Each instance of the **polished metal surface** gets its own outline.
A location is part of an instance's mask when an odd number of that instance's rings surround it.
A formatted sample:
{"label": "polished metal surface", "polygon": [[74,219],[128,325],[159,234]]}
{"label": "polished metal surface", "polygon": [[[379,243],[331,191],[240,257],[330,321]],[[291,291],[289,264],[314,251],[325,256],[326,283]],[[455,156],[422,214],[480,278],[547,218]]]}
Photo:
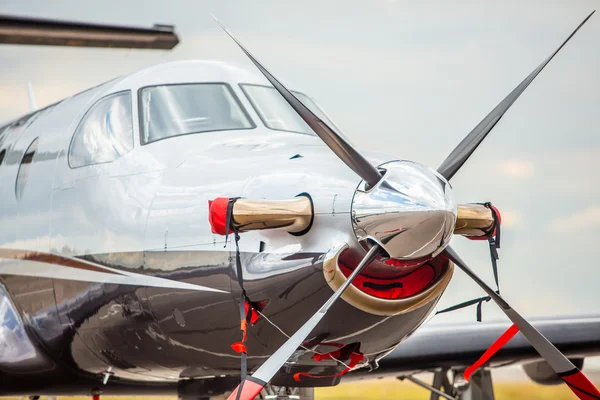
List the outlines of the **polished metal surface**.
{"label": "polished metal surface", "polygon": [[381,250],[378,246],[373,246],[367,253],[348,278],[331,296],[311,317],[311,318],[302,325],[284,344],[280,346],[274,354],[266,360],[252,376],[266,383],[270,381],[276,373],[302,344],[303,344],[310,334],[317,326],[321,320],[327,313],[344,292],[351,284],[353,279],[362,271],[362,269],[377,257]]}
{"label": "polished metal surface", "polygon": [[362,181],[355,193],[352,204],[352,223],[357,239],[366,248],[370,239],[383,247],[390,257],[399,260],[411,260],[434,257],[448,245],[453,232],[457,215],[457,206],[454,201],[449,183],[432,169],[410,161],[392,161],[381,165],[380,168],[385,170],[384,178],[372,188],[366,188]]}
{"label": "polished metal surface", "polygon": [[[406,161],[383,162],[393,156],[369,157],[369,162],[385,169],[385,178],[374,187],[357,186],[357,176],[316,137],[266,128],[240,88],[240,84],[266,85],[264,77],[223,63],[186,61],[155,66],[99,86],[13,122],[0,132],[0,151],[6,154],[0,170],[0,205],[0,281],[7,290],[0,308],[5,324],[0,329],[22,349],[6,351],[0,359],[0,394],[86,394],[101,385],[108,372],[111,376],[101,390],[106,393],[163,393],[189,382],[197,393],[216,395],[232,389],[239,381],[240,358],[230,345],[240,339],[238,301],[242,292],[235,263],[235,244],[210,232],[207,201],[220,196],[256,199],[261,207],[242,207],[239,217],[249,227],[270,224],[271,217],[294,230],[306,227],[309,215],[307,199],[297,198],[291,208],[287,203],[301,192],[311,194],[311,228],[303,235],[292,235],[284,229],[260,229],[243,232],[239,243],[244,289],[251,301],[263,306],[261,318],[248,331],[248,371],[255,371],[347,281],[336,266],[332,280],[324,272],[339,255],[336,244],[348,242],[348,261],[362,259],[365,250],[354,238],[370,239],[382,245],[392,257],[409,260],[434,256],[448,244],[458,213],[448,183],[431,169]],[[354,290],[352,284],[312,331],[315,346],[295,350],[294,363],[279,370],[272,382],[290,387],[295,373],[341,372],[344,366],[336,362],[315,364],[314,351],[325,354],[344,346],[358,343],[367,363],[375,363],[424,323],[453,273],[450,263],[424,292],[408,299],[392,312],[381,312],[383,302],[345,297]],[[139,92],[142,87],[185,82],[227,82],[256,128],[184,135],[142,145],[139,126]],[[71,168],[67,158],[70,141],[83,117],[100,98],[128,90],[132,95],[133,150],[110,162]],[[14,194],[18,171],[29,145],[38,143],[19,197]],[[337,384],[340,378],[328,380],[302,380],[304,386]],[[273,199],[280,205],[265,212],[263,199]],[[402,274],[421,266],[417,263],[393,271]],[[271,212],[285,203],[285,212]]]}
{"label": "polished metal surface", "polygon": [[492,232],[494,228],[495,220],[491,209],[480,204],[460,204],[458,208],[457,218],[455,226],[454,233],[465,236],[475,237],[484,236]]}
{"label": "polished metal surface", "polygon": [[54,362],[43,354],[33,340],[29,338],[26,332],[26,327],[13,302],[6,291],[4,286],[0,284],[0,336],[2,340],[0,342],[0,371],[7,369],[17,371],[21,373],[30,373],[41,372],[54,368]]}
{"label": "polished metal surface", "polygon": [[[437,369],[444,361],[462,365],[473,361],[476,338],[487,349],[491,336],[482,339],[482,329],[469,329],[467,339],[457,340],[456,329],[436,332],[436,337],[419,347],[404,347],[412,357],[398,360],[392,351],[426,321],[453,275],[453,262],[478,280],[447,245],[453,232],[477,236],[493,230],[491,213],[476,206],[456,207],[448,182],[553,54],[466,137],[436,172],[418,164],[384,155],[382,159],[357,152],[320,113],[315,103],[282,85],[236,41],[263,75],[220,62],[174,62],[151,67],[100,85],[0,127],[0,312],[0,395],[112,393],[116,394],[177,392],[181,398],[217,396],[233,389],[240,379],[240,357],[230,346],[240,338],[239,301],[243,292],[261,315],[248,330],[248,370],[280,386],[336,385],[346,364],[332,358],[316,363],[315,353],[325,355],[345,348],[360,349],[364,364],[373,366],[391,352],[392,372],[407,368]],[[245,124],[214,124],[187,99],[170,116],[182,136],[160,135],[160,143],[144,139],[145,105],[158,117],[166,104],[143,96],[144,88],[212,83],[226,86]],[[98,100],[127,92],[126,116],[113,114],[118,122],[128,122],[122,133],[127,150],[93,163],[68,164],[68,154],[76,129]],[[243,86],[264,86],[270,83],[320,138],[275,129],[254,106]],[[358,289],[353,283],[374,272],[398,286],[408,274],[436,267],[427,284],[401,297],[377,298]],[[254,199],[238,201],[233,220],[243,232],[238,244],[210,232],[207,201],[218,196]],[[493,297],[558,373],[572,366],[542,335],[479,279],[478,283]],[[598,351],[597,330],[576,340],[573,332],[560,331],[574,350]],[[177,44],[172,29],[153,29],[145,46]],[[130,45],[132,30],[98,40]],[[442,337],[455,340],[446,360],[440,357]],[[381,259],[366,263],[381,247],[395,260]],[[99,137],[114,145],[102,124],[93,124]],[[324,379],[294,381],[297,373],[319,375]],[[234,117],[226,107],[215,103],[219,115]],[[81,144],[92,154],[98,153],[93,140]],[[56,21],[36,21],[60,29]],[[308,198],[291,199],[299,193],[311,194]],[[507,352],[509,361],[522,356]],[[357,186],[357,174],[365,180]]]}
{"label": "polished metal surface", "polygon": [[309,229],[314,217],[312,202],[308,196],[301,195],[293,199],[283,200],[266,200],[238,199],[234,204],[232,213],[233,225],[241,232],[266,229],[283,229],[291,233],[305,232]]}
{"label": "polished metal surface", "polygon": [[[0,169],[0,192],[0,281],[5,285],[23,325],[23,343],[32,342],[42,365],[49,360],[52,368],[23,376],[14,357],[2,365],[0,394],[61,393],[83,395],[102,383],[108,371],[112,374],[102,389],[106,394],[176,390],[179,380],[203,381],[199,393],[223,393],[239,383],[239,355],[230,348],[239,338],[239,286],[235,264],[235,244],[210,232],[207,201],[220,196],[275,200],[284,204],[302,192],[310,194],[314,215],[311,229],[303,235],[293,235],[282,229],[253,230],[241,233],[240,245],[244,287],[250,299],[265,305],[261,319],[248,331],[248,371],[254,371],[331,297],[332,290],[323,277],[323,255],[336,243],[347,242],[355,252],[364,252],[356,241],[348,218],[358,177],[314,136],[273,130],[265,127],[240,88],[240,83],[267,85],[264,77],[224,63],[184,61],[159,65],[116,79],[11,123],[1,136],[0,151],[7,150]],[[211,132],[178,136],[141,146],[139,123],[139,88],[181,82],[226,82],[257,127],[252,129]],[[312,332],[323,340],[313,350],[325,353],[332,351],[329,341],[344,345],[359,343],[369,362],[385,355],[426,319],[432,304],[390,318],[365,312],[344,301],[337,301]],[[77,127],[98,99],[128,90],[132,95],[133,150],[110,162],[71,168],[68,163],[68,148]],[[315,364],[312,352],[301,351],[292,370],[279,370],[273,381],[288,386],[295,372],[320,373],[324,367]],[[19,199],[15,195],[16,176],[24,153],[37,137],[37,148]],[[300,226],[306,225],[309,206],[306,198],[293,199]],[[374,166],[386,160],[368,155]],[[344,367],[335,363],[327,367],[340,372]],[[301,384],[314,387],[315,382],[308,379]]]}

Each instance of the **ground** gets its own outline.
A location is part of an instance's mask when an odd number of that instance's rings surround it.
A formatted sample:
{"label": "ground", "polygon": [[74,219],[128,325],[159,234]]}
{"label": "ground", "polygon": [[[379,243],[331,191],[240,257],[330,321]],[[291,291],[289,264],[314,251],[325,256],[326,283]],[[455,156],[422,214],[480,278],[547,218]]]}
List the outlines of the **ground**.
{"label": "ground", "polygon": [[[315,392],[315,398],[320,400],[429,400],[429,392],[410,382],[404,382],[394,379],[384,379],[376,381],[346,383],[330,388],[318,388]],[[495,387],[496,400],[572,400],[577,398],[565,385],[551,386],[543,386],[523,381],[514,382],[498,382]],[[115,397],[105,396],[101,400],[141,400],[147,397]],[[178,398],[174,397],[153,397],[157,400],[174,400]],[[90,397],[74,397],[69,400],[91,400]],[[67,398],[60,397],[56,400],[66,400]],[[40,400],[47,400],[45,397]]]}
{"label": "ground", "polygon": [[[408,381],[402,382],[396,379],[384,379],[378,381],[346,383],[330,388],[320,388],[315,391],[315,398],[319,400],[428,400],[430,392]],[[496,400],[572,400],[577,398],[565,385],[551,386],[543,386],[523,381],[516,382],[499,382],[495,384],[495,390]]]}

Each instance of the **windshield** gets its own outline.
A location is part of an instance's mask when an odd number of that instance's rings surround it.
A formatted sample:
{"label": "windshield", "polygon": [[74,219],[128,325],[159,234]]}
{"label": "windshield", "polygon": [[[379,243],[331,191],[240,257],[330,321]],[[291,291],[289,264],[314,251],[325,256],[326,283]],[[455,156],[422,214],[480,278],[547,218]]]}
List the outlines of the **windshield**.
{"label": "windshield", "polygon": [[148,87],[141,89],[140,104],[140,128],[142,144],[148,143],[175,136],[211,131],[246,129],[254,128],[253,124],[245,112],[229,86],[221,83],[197,84],[179,84]]}
{"label": "windshield", "polygon": [[[274,87],[248,84],[243,84],[242,88],[252,105],[263,122],[267,127],[276,130],[280,130],[315,135],[312,130],[277,91]],[[292,93],[308,108],[324,122],[331,127],[339,131],[328,117],[323,112],[312,99],[302,93],[293,91]]]}

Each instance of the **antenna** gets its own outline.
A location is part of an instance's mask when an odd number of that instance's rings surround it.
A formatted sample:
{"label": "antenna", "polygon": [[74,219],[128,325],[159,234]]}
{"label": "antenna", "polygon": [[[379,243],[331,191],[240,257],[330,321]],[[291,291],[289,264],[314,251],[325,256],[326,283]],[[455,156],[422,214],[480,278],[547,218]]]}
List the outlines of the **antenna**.
{"label": "antenna", "polygon": [[38,109],[31,81],[28,81],[27,86],[27,92],[30,110],[32,112],[37,110]]}

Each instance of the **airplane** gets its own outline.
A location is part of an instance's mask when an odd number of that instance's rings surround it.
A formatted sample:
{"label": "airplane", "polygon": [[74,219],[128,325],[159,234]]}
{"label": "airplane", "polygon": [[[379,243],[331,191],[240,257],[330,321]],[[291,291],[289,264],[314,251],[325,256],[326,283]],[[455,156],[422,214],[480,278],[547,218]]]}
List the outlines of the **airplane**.
{"label": "airplane", "polygon": [[[350,144],[322,108],[301,90],[284,86],[219,22],[216,21],[256,66],[256,72],[219,61],[181,61],[159,64],[117,78],[15,119],[0,129],[0,395],[89,395],[98,400],[102,394],[177,395],[183,399],[206,399],[224,395],[231,399],[313,399],[314,387],[331,386],[346,380],[394,376],[410,380],[431,391],[433,399],[491,399],[494,395],[489,367],[522,362],[529,377],[540,384],[566,383],[579,399],[599,399],[600,393],[581,371],[584,357],[600,354],[600,316],[527,321],[469,267],[450,244],[455,235],[488,243],[494,267],[500,242],[501,212],[490,203],[455,204],[450,181],[529,84],[593,15],[593,11],[571,35],[465,137],[436,170],[389,154],[360,152]],[[179,43],[173,27],[136,28],[1,16],[1,43],[169,49]],[[512,322],[426,326],[457,268],[470,277],[487,295],[450,309],[494,301]],[[432,386],[414,375],[422,371],[435,371]]]}

